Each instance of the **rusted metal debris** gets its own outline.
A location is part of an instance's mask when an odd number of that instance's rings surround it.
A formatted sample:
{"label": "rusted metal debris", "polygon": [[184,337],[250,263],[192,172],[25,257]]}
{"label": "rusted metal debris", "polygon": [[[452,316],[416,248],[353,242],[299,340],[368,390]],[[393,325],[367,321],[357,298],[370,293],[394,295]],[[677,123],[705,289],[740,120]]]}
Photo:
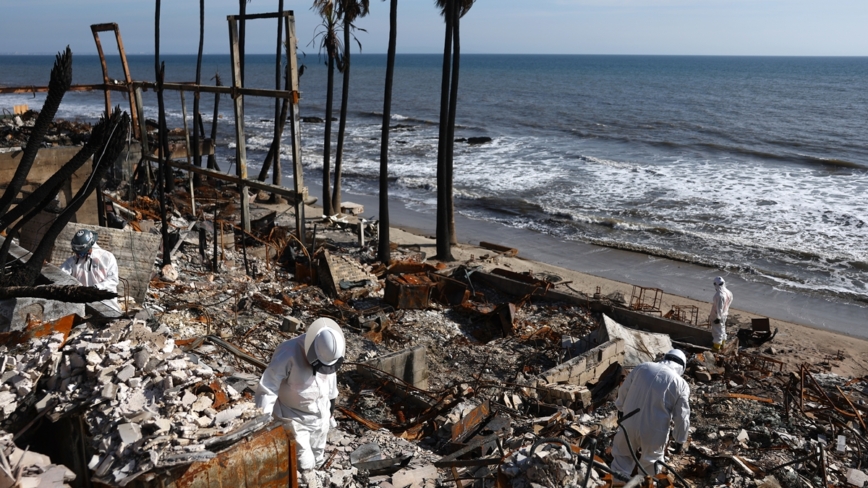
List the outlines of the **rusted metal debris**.
{"label": "rusted metal debris", "polygon": [[662,303],[663,291],[657,288],[643,287],[637,285],[633,285],[629,305],[629,309],[649,313],[662,314],[660,307]]}

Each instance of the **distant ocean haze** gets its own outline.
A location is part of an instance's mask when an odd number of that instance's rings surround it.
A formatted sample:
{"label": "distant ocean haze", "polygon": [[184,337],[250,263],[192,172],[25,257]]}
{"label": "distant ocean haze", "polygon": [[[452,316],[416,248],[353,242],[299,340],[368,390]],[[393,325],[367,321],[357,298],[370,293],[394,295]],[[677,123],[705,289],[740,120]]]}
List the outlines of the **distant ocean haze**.
{"label": "distant ocean haze", "polygon": [[[575,240],[715,267],[783,289],[868,305],[868,115],[868,58],[463,55],[461,68],[456,138],[491,136],[490,144],[455,143],[455,207],[463,216],[558,236],[566,247]],[[390,156],[391,194],[433,221],[436,201],[436,159],[442,58],[437,55],[398,55],[396,64]],[[376,195],[385,56],[353,54],[343,187],[348,191]],[[273,136],[274,102],[246,96],[245,112],[251,173],[256,173]],[[298,59],[306,68],[301,81],[301,116],[325,116],[326,61],[310,53]],[[53,57],[0,56],[0,85],[46,85]],[[302,123],[303,159],[308,180],[321,181],[323,124]],[[102,93],[67,93],[58,115],[64,118],[95,119],[103,109]],[[275,88],[274,54],[247,56],[246,86]],[[234,158],[232,104],[222,97],[218,151],[225,168]],[[165,56],[167,81],[193,81],[195,73],[195,56]],[[75,56],[74,83],[100,83],[100,64],[95,56]],[[225,85],[232,83],[228,56],[205,56],[202,79],[209,84],[217,71]],[[154,80],[153,56],[130,56],[133,79]],[[1,95],[0,108],[25,103],[38,110],[42,96]],[[178,93],[168,93],[169,125],[182,126]],[[207,126],[213,110],[213,95],[204,94],[201,110]],[[157,119],[155,96],[147,92],[145,117]],[[336,74],[334,117],[339,116],[341,76]],[[128,102],[115,93],[112,102],[128,108]],[[118,64],[109,66],[115,78],[123,77]],[[289,160],[288,138],[284,138],[283,161]],[[283,182],[292,181],[288,164]]]}

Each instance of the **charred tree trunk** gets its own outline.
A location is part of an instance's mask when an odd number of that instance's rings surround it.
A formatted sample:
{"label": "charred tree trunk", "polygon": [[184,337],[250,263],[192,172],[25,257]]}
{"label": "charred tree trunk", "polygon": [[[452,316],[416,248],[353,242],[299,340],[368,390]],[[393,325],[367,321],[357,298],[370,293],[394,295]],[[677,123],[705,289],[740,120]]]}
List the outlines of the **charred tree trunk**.
{"label": "charred tree trunk", "polygon": [[[172,175],[168,163],[169,158],[168,131],[167,132],[164,98],[164,91],[163,87],[164,79],[164,64],[163,62],[157,75],[157,87],[159,118],[160,155],[159,160],[160,171],[161,175]],[[166,176],[161,182],[159,186],[159,195],[161,218],[161,232],[163,247],[163,266],[171,264],[171,250],[168,245],[167,194],[172,192],[169,186],[169,178]]]}
{"label": "charred tree trunk", "polygon": [[386,78],[385,83],[383,117],[381,135],[379,190],[380,188],[379,201],[380,218],[378,250],[377,257],[380,262],[387,265],[391,262],[389,207],[388,196],[388,154],[390,127],[391,104],[396,47],[397,29],[397,12],[398,0],[390,0],[390,29],[387,60]]}
{"label": "charred tree trunk", "polygon": [[0,216],[6,213],[25,182],[47,131],[55,115],[65,93],[69,89],[72,79],[72,54],[68,45],[65,51],[57,55],[50,77],[48,94],[32,130],[20,162],[4,193],[0,199]]}
{"label": "charred tree trunk", "polygon": [[334,214],[336,210],[331,207],[330,174],[331,140],[333,96],[335,61],[335,57],[330,47],[329,52],[327,82],[327,91],[324,140],[323,153],[323,177],[322,184],[323,198],[322,207],[324,215],[328,216]]}
{"label": "charred tree trunk", "polygon": [[[451,84],[449,98],[449,109],[447,125],[446,153],[444,161],[444,194],[446,206],[446,216],[447,234],[450,247],[457,244],[457,238],[455,230],[453,186],[454,182],[453,172],[454,166],[454,143],[459,80],[460,54],[460,9],[456,1],[453,7],[453,25],[452,29],[453,41]],[[451,255],[451,248],[449,254]]]}
{"label": "charred tree trunk", "polygon": [[446,24],[442,68],[440,114],[438,139],[437,178],[436,240],[436,256],[442,261],[450,261],[454,259],[451,252],[451,240],[449,236],[448,209],[446,190],[446,186],[448,147],[448,127],[450,100],[450,87],[451,57],[453,37],[453,23],[456,0],[447,0],[444,16]]}
{"label": "charred tree trunk", "polygon": [[351,32],[350,30],[351,24],[344,18],[343,28],[344,42],[343,65],[343,73],[341,104],[339,119],[339,125],[335,157],[334,178],[334,187],[332,193],[332,207],[335,212],[340,212],[342,202],[341,199],[341,178],[343,157],[343,147],[345,136],[348,105],[350,74],[350,58]]}

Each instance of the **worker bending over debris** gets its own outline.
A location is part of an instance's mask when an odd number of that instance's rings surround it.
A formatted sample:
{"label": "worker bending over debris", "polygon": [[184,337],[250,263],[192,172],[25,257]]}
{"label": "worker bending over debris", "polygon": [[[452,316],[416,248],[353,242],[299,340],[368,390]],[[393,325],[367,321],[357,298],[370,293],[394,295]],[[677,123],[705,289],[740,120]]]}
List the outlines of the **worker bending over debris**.
{"label": "worker bending over debris", "polygon": [[689,401],[690,387],[681,376],[684,372],[686,364],[686,356],[681,350],[671,349],[660,363],[646,362],[633,369],[621,385],[615,402],[619,420],[625,414],[640,408],[638,413],[624,420],[622,429],[617,430],[612,447],[612,470],[628,477],[633,473],[635,462],[625,437],[625,431],[633,448],[641,451],[639,458],[640,466],[650,475],[656,474],[656,461],[664,461],[666,446],[669,438],[670,422],[674,422],[675,453],[680,453],[687,439],[690,413]]}
{"label": "worker bending over debris", "polygon": [[717,351],[724,347],[727,337],[725,325],[729,309],[733,299],[733,295],[726,287],[725,280],[719,276],[714,279],[714,286],[716,291],[713,297],[711,307],[711,312],[709,316],[709,322],[711,325],[713,340],[713,350]]}
{"label": "worker bending over debris", "polygon": [[[101,248],[97,243],[98,233],[83,229],[76,232],[71,241],[71,247],[74,254],[62,264],[61,269],[72,276],[84,286],[91,286],[101,290],[105,290],[116,293],[119,281],[117,260],[112,253]],[[120,311],[118,302],[116,298],[100,302]]]}
{"label": "worker bending over debris", "polygon": [[309,486],[313,485],[313,470],[322,464],[329,426],[335,425],[332,415],[338,393],[336,372],[343,363],[345,351],[345,339],[342,331],[336,322],[328,318],[319,318],[312,323],[306,333],[284,342],[277,347],[269,365],[263,374],[258,387],[255,400],[257,406],[281,421],[294,434],[297,445],[298,465],[301,477]]}

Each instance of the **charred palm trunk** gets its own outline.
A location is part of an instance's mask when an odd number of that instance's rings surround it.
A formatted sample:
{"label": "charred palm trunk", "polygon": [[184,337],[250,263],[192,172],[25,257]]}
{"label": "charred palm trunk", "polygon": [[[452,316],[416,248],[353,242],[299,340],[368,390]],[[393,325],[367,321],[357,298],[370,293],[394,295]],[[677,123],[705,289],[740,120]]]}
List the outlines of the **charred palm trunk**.
{"label": "charred palm trunk", "polygon": [[104,147],[97,151],[100,156],[94,163],[94,169],[92,175],[73,197],[68,205],[58,216],[49,228],[25,265],[4,276],[1,285],[34,286],[39,276],[44,261],[53,247],[58,235],[81,207],[90,194],[97,188],[107,172],[121,154],[124,149],[128,135],[130,119],[128,114],[117,107],[112,115],[109,132],[110,136]]}
{"label": "charred palm trunk", "polygon": [[72,77],[72,54],[68,45],[65,51],[57,55],[50,77],[48,94],[32,130],[15,173],[9,182],[6,190],[0,199],[0,215],[4,215],[8,210],[24,184],[51,122],[54,118],[64,95],[71,85]]}
{"label": "charred palm trunk", "polygon": [[350,75],[350,47],[351,39],[350,22],[344,19],[343,31],[344,37],[343,69],[342,92],[341,105],[339,119],[339,125],[335,157],[334,180],[334,185],[332,199],[332,208],[339,213],[342,204],[341,193],[341,182],[343,147],[345,136],[347,116]]}
{"label": "charred palm trunk", "polygon": [[459,82],[460,48],[459,28],[460,16],[459,9],[457,2],[453,2],[453,30],[453,45],[451,83],[449,98],[449,111],[447,124],[446,155],[444,163],[444,175],[446,211],[447,234],[450,245],[457,245],[457,238],[455,230],[453,185],[454,181],[453,173],[454,165],[454,139]]}
{"label": "charred palm trunk", "polygon": [[163,85],[164,83],[164,62],[160,67],[157,78],[157,92],[159,116],[159,126],[160,152],[159,163],[161,171],[159,172],[164,176],[159,187],[159,195],[161,219],[161,234],[163,245],[163,266],[171,264],[171,250],[168,245],[167,194],[172,192],[169,186],[169,177],[172,173],[169,169],[169,151],[168,136],[166,122]]}
{"label": "charred palm trunk", "polygon": [[449,138],[448,127],[450,100],[450,90],[451,56],[453,36],[453,22],[456,0],[447,0],[445,12],[445,35],[442,68],[440,114],[438,140],[437,173],[436,244],[437,258],[443,261],[450,261],[454,259],[451,253],[451,240],[449,234],[447,195],[446,190],[447,163]]}
{"label": "charred palm trunk", "polygon": [[330,176],[330,159],[332,119],[334,79],[335,61],[335,56],[333,51],[334,39],[328,41],[333,45],[329,47],[328,60],[327,93],[325,120],[325,128],[323,154],[323,179],[322,183],[323,189],[323,211],[324,215],[331,215],[335,212],[331,205]]}
{"label": "charred palm trunk", "polygon": [[382,263],[387,265],[391,263],[390,252],[390,226],[388,192],[388,158],[392,89],[394,76],[397,30],[397,0],[390,0],[390,28],[384,96],[384,102],[381,139],[379,187],[380,192],[379,197],[380,222],[379,227],[378,260]]}

